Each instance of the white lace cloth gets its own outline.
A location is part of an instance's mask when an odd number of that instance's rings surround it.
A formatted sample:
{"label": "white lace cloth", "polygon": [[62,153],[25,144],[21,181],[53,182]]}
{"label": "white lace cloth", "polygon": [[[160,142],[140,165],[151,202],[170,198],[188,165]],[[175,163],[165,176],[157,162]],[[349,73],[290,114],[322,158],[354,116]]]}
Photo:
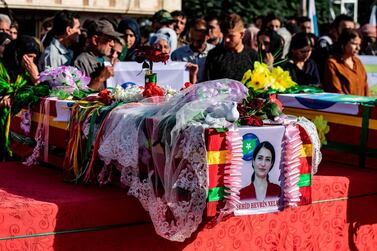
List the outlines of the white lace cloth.
{"label": "white lace cloth", "polygon": [[105,165],[98,177],[101,184],[110,181],[111,165],[115,164],[121,173],[121,183],[129,188],[129,194],[139,199],[145,209],[149,212],[157,233],[163,237],[175,241],[183,241],[191,236],[201,222],[206,204],[208,192],[207,155],[204,136],[204,131],[207,126],[205,118],[209,114],[220,121],[221,127],[225,127],[238,118],[237,114],[233,111],[236,103],[242,101],[246,96],[247,90],[242,83],[232,80],[224,79],[194,85],[165,102],[155,104],[155,99],[145,100],[141,103],[124,105],[113,110],[104,129],[104,134],[98,152],[99,157],[104,161]]}
{"label": "white lace cloth", "polygon": [[[157,233],[167,239],[177,241],[183,241],[193,233],[201,222],[206,204],[207,192],[207,153],[205,148],[204,127],[192,125],[182,131],[179,141],[173,143],[169,151],[174,158],[166,159],[171,165],[179,159],[179,164],[171,168],[159,168],[159,165],[155,165],[156,169],[149,169],[147,177],[142,178],[139,167],[140,158],[148,159],[152,158],[155,164],[158,159],[153,159],[154,154],[139,148],[139,142],[147,139],[144,133],[136,122],[141,118],[137,114],[138,107],[113,112],[114,120],[123,120],[107,133],[99,149],[99,155],[108,167],[112,161],[117,161],[121,174],[121,183],[129,187],[129,194],[139,199],[145,209],[149,212]],[[182,191],[190,195],[188,199],[179,199]],[[161,189],[166,192],[160,197]],[[106,167],[103,172],[110,173]],[[159,186],[157,181],[161,182],[163,186]]]}

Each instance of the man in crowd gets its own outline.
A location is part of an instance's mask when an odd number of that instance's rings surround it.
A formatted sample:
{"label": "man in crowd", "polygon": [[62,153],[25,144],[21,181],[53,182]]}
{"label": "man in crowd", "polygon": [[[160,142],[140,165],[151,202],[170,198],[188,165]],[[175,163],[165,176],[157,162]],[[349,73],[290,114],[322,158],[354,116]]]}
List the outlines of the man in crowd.
{"label": "man in crowd", "polygon": [[157,32],[160,29],[164,27],[174,29],[175,20],[174,19],[170,13],[166,10],[165,9],[161,9],[154,14],[152,18],[152,26],[153,32]]}
{"label": "man in crowd", "polygon": [[85,72],[85,74],[91,77],[91,81],[89,87],[96,90],[99,90],[105,87],[105,81],[113,75],[113,67],[110,61],[111,52],[114,46],[114,41],[123,35],[123,34],[115,31],[112,24],[106,20],[101,20],[93,23],[88,27],[88,42],[87,51],[83,52],[79,55],[75,61],[74,65],[80,69]]}
{"label": "man in crowd", "polygon": [[13,21],[10,27],[10,32],[11,38],[12,40],[16,40],[18,36],[18,34],[19,26],[17,21],[13,20]]}
{"label": "man in crowd", "polygon": [[[282,23],[279,17],[277,16],[272,12],[268,14],[265,19],[265,24],[264,26],[273,30],[276,31],[280,29],[282,25]],[[263,26],[262,30],[264,28]]]}
{"label": "man in crowd", "polygon": [[328,32],[328,33],[318,39],[316,47],[316,53],[311,55],[317,64],[320,75],[323,78],[324,74],[326,64],[324,62],[333,54],[332,47],[334,43],[335,43],[340,35],[344,29],[355,29],[355,24],[353,20],[350,16],[343,14],[338,15],[332,23]]}
{"label": "man in crowd", "polygon": [[203,19],[196,19],[190,29],[190,44],[177,49],[172,53],[171,58],[174,61],[181,61],[188,62],[193,64],[197,64],[199,68],[199,71],[197,76],[197,80],[201,83],[204,79],[204,67],[206,58],[209,51],[215,47],[215,46],[206,42],[209,37],[208,34],[208,29],[206,21]]}
{"label": "man in crowd", "polygon": [[224,40],[223,44],[209,51],[205,65],[205,69],[206,79],[212,80],[216,79],[227,78],[238,80],[240,81],[247,70],[252,69],[255,61],[257,61],[257,53],[249,47],[245,47],[242,41],[244,34],[244,24],[242,18],[236,14],[227,15],[222,23],[221,21],[221,30],[224,35]]}
{"label": "man in crowd", "polygon": [[218,19],[216,16],[212,15],[211,15],[206,18],[206,20],[208,25],[209,33],[209,37],[207,41],[209,43],[216,46],[222,43],[223,35],[220,28],[220,24]]}
{"label": "man in crowd", "polygon": [[311,33],[311,19],[308,17],[303,16],[299,18],[298,19],[298,26],[300,30],[301,31],[307,33]]}
{"label": "man in crowd", "polygon": [[79,17],[77,13],[65,10],[59,12],[54,16],[53,25],[53,29],[52,31],[55,35],[50,44],[46,49],[42,55],[39,62],[39,68],[43,70],[50,67],[57,67],[63,65],[73,65],[73,52],[70,48],[73,44],[77,43],[79,38],[80,32],[80,26]]}
{"label": "man in crowd", "polygon": [[149,43],[151,43],[151,38],[157,33],[159,33],[165,35],[169,37],[171,41],[171,51],[174,51],[177,47],[178,40],[177,35],[174,29],[175,20],[167,10],[161,9],[154,14],[152,18],[152,25],[153,33],[150,34],[149,39]]}
{"label": "man in crowd", "polygon": [[10,36],[10,32],[11,20],[8,15],[4,14],[0,14],[0,32],[4,32],[9,34]]}
{"label": "man in crowd", "polygon": [[174,29],[177,35],[178,39],[177,49],[183,46],[188,44],[184,37],[184,33],[186,26],[187,21],[187,17],[184,12],[180,11],[176,10],[178,11],[173,11],[171,14],[172,16],[175,21],[174,25]]}

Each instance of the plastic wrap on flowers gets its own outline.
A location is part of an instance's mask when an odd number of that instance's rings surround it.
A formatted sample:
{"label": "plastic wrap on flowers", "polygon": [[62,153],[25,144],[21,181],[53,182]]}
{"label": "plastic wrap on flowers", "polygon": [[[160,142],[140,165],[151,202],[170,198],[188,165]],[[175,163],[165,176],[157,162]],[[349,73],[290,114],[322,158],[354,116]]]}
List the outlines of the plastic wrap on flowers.
{"label": "plastic wrap on flowers", "polygon": [[286,206],[295,207],[300,201],[300,193],[298,184],[300,180],[300,159],[302,148],[302,142],[299,130],[294,123],[292,123],[288,125],[287,124],[283,141],[284,146],[282,154],[283,158],[282,162],[284,173],[284,202]]}
{"label": "plastic wrap on flowers", "polygon": [[[242,101],[247,96],[247,89],[239,82],[233,80],[226,79],[206,82],[189,87],[167,101],[156,103],[155,100],[145,99],[136,106],[128,104],[113,111],[104,130],[103,138],[98,151],[100,158],[105,162],[104,173],[109,173],[110,164],[114,163],[121,173],[121,183],[129,187],[129,194],[138,198],[144,207],[149,212],[157,233],[163,237],[175,241],[183,241],[191,236],[201,222],[206,204],[208,193],[207,151],[205,146],[204,129],[211,126],[208,122],[229,126],[238,118],[233,108],[237,108],[234,104]],[[101,175],[102,182],[107,178]]]}

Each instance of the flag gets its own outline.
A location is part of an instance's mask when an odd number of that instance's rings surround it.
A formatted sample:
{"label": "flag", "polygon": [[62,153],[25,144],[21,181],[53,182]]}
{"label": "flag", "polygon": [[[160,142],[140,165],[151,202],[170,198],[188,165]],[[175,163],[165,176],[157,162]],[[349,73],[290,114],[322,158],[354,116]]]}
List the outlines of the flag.
{"label": "flag", "polygon": [[319,35],[318,26],[317,18],[316,13],[315,4],[315,0],[309,0],[309,4],[308,9],[309,7],[308,14],[308,15],[311,20],[311,32],[317,36]]}
{"label": "flag", "polygon": [[375,4],[372,9],[370,17],[369,24],[375,25],[377,24],[376,19],[376,15],[377,7]]}

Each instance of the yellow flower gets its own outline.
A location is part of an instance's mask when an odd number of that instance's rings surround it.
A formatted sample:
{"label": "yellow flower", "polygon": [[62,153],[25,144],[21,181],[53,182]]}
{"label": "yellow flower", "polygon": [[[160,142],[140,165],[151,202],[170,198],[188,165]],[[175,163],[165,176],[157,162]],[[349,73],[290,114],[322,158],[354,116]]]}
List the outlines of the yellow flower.
{"label": "yellow flower", "polygon": [[281,67],[276,67],[272,69],[271,76],[273,80],[273,81],[271,84],[271,88],[276,89],[280,91],[285,91],[286,89],[296,85],[296,84],[292,79],[290,76],[288,71],[284,71]]}
{"label": "yellow flower", "polygon": [[326,145],[327,144],[326,135],[329,132],[330,128],[327,123],[328,123],[321,114],[320,116],[316,116],[313,121],[313,122],[315,125],[316,126],[319,138],[322,145]]}
{"label": "yellow flower", "polygon": [[272,73],[269,68],[265,63],[255,62],[253,71],[249,70],[245,73],[241,81],[244,84],[249,88],[256,90],[266,90],[270,87],[277,90],[281,91],[285,91],[287,89],[297,84],[291,79],[288,71],[284,71],[281,67],[272,68]]}
{"label": "yellow flower", "polygon": [[263,63],[258,62],[254,62],[254,69],[253,71],[249,70],[245,73],[241,82],[245,84],[248,88],[252,88],[255,90],[262,90],[269,86],[270,80],[270,72],[267,65]]}

